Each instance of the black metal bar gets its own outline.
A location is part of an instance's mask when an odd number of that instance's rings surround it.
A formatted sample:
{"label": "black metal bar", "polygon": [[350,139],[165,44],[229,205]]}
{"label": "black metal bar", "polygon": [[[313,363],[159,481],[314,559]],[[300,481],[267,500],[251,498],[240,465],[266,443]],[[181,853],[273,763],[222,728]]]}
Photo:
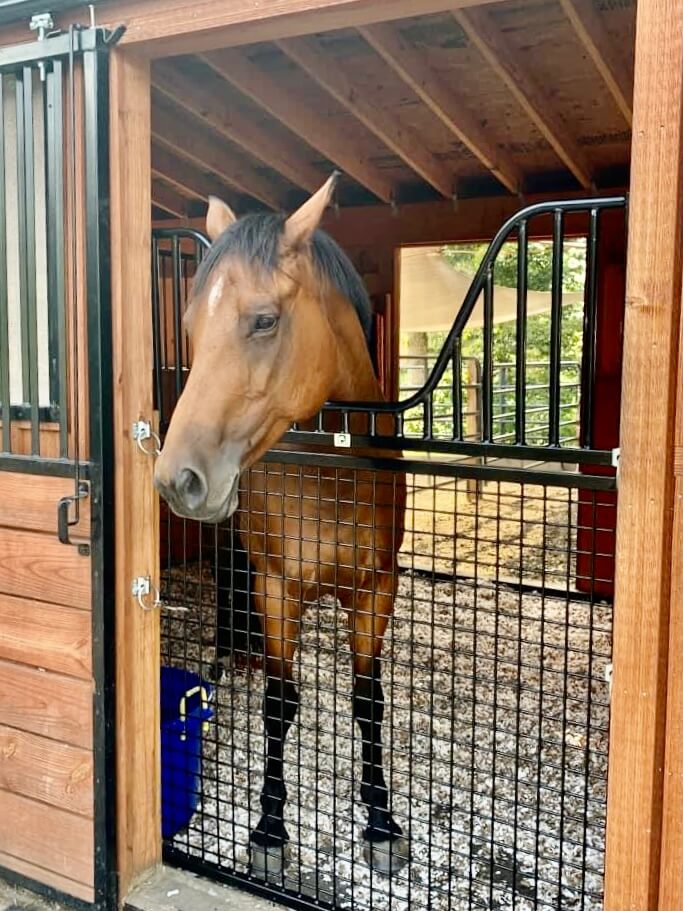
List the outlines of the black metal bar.
{"label": "black metal bar", "polygon": [[27,294],[29,263],[27,262],[28,240],[28,228],[26,208],[26,190],[25,186],[26,174],[25,164],[26,160],[26,147],[24,105],[25,97],[22,74],[16,77],[15,89],[16,159],[17,215],[19,298],[20,302],[21,392],[21,399],[30,404],[28,305]]}
{"label": "black metal bar", "polygon": [[26,352],[27,363],[22,365],[28,382],[24,389],[24,394],[30,406],[31,438],[32,454],[40,454],[39,394],[37,303],[37,287],[36,230],[35,173],[34,152],[35,148],[33,86],[34,70],[30,67],[25,67],[22,75],[24,134],[24,164],[25,221],[26,289],[24,301],[26,308],[24,325],[26,332]]}
{"label": "black metal bar", "polygon": [[[27,455],[8,454],[0,454],[0,471],[5,471],[35,475],[43,475],[68,478],[76,478],[76,465],[72,460],[64,459],[52,459]],[[82,475],[85,479],[89,479],[90,471],[89,463],[85,462],[82,465]]]}
{"label": "black metal bar", "polygon": [[116,802],[115,740],[115,592],[113,379],[110,245],[109,224],[109,71],[107,50],[92,50],[83,54],[86,260],[88,351],[89,440],[93,463],[91,560],[92,572],[93,651],[94,767],[96,785],[94,799],[95,852],[95,901],[101,909],[117,907],[116,844],[115,810]]}
{"label": "black metal bar", "polygon": [[492,441],[492,399],[493,377],[493,267],[491,264],[486,272],[484,284],[484,310],[482,388],[482,441],[487,443]]}
{"label": "black metal bar", "polygon": [[158,240],[153,231],[152,242],[152,304],[153,356],[155,408],[159,413],[163,422],[166,417],[163,407],[163,397],[161,376],[162,372],[161,345],[160,335],[161,331],[161,324],[159,290],[159,249]]}
{"label": "black metal bar", "polygon": [[[477,457],[508,458],[518,460],[529,460],[559,462],[574,464],[612,465],[613,456],[611,450],[585,450],[577,448],[567,448],[527,445],[523,446],[494,443],[488,444],[471,441],[430,440],[426,441],[416,437],[402,436],[398,433],[397,437],[381,436],[351,435],[351,445],[355,448],[363,448],[372,447],[439,454]],[[334,434],[304,431],[291,431],[282,436],[282,442],[296,444],[302,446],[335,446]],[[348,432],[348,414],[342,431]],[[541,428],[530,428],[527,433],[538,432]]]}
{"label": "black metal bar", "polygon": [[5,182],[6,178],[5,161],[5,134],[4,81],[7,77],[0,73],[0,410],[0,418],[2,422],[2,451],[8,453],[12,450],[11,437],[9,352],[8,276],[8,269],[6,235],[6,213]]}
{"label": "black metal bar", "polygon": [[463,437],[462,391],[462,355],[461,340],[457,339],[454,345],[452,361],[452,396],[453,418],[453,439],[457,441],[462,441]]}
{"label": "black metal bar", "polygon": [[597,304],[599,235],[599,209],[593,208],[590,212],[590,218],[586,254],[586,276],[583,331],[583,360],[581,374],[582,381],[580,426],[581,436],[581,445],[591,449],[593,440],[593,410],[596,362]]}
{"label": "black metal bar", "polygon": [[528,260],[528,227],[526,219],[519,222],[517,241],[517,300],[516,335],[515,392],[515,442],[519,444],[525,444],[526,398],[526,365],[527,343],[527,282]]}
{"label": "black metal bar", "polygon": [[[65,32],[42,41],[32,41],[25,44],[15,45],[0,49],[0,69],[11,71],[19,69],[25,65],[30,65],[43,61],[50,61],[55,59],[68,57],[72,47],[69,33]],[[78,27],[74,29],[75,41],[75,53],[98,47],[107,41],[109,35],[102,29],[84,29]]]}
{"label": "black metal bar", "polygon": [[181,296],[182,266],[180,258],[180,239],[176,234],[172,239],[172,283],[174,330],[174,348],[175,360],[174,367],[176,396],[180,397],[183,387],[183,333]]}
{"label": "black metal bar", "polygon": [[429,461],[353,456],[339,456],[335,454],[314,454],[307,452],[272,450],[262,457],[264,462],[279,464],[296,464],[317,465],[338,468],[345,467],[363,470],[396,471],[408,473],[468,479],[485,479],[493,481],[504,481],[574,489],[601,490],[616,490],[615,478],[607,475],[587,475],[577,473],[546,471],[522,468],[499,468],[487,465],[455,464],[446,464]]}
{"label": "black metal bar", "polygon": [[563,281],[564,211],[558,208],[553,215],[553,235],[551,301],[549,403],[549,446],[559,445],[559,407],[561,396],[561,371],[560,366],[562,342],[562,285]]}
{"label": "black metal bar", "polygon": [[47,169],[46,198],[47,251],[48,267],[48,323],[50,374],[50,401],[56,403],[59,423],[60,455],[66,457],[68,450],[68,417],[66,368],[67,358],[66,335],[64,204],[63,107],[62,93],[63,89],[63,68],[61,60],[55,60],[46,75],[46,138],[45,149]]}

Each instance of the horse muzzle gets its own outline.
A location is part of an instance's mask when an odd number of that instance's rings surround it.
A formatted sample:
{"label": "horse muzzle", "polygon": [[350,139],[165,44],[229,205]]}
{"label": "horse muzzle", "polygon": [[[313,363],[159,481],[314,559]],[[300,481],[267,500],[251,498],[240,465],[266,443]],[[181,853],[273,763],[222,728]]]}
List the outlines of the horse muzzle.
{"label": "horse muzzle", "polygon": [[172,473],[167,474],[163,469],[163,464],[157,463],[154,482],[157,490],[175,514],[183,518],[212,523],[219,523],[230,517],[237,510],[238,500],[239,470],[235,469],[228,473],[227,483],[219,485],[210,485],[205,474],[199,467],[186,465],[182,466]]}

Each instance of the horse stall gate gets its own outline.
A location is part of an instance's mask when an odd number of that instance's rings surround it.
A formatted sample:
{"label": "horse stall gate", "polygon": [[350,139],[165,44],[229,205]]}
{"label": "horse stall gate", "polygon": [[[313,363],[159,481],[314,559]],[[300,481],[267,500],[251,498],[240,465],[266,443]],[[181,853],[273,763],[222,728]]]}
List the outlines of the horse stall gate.
{"label": "horse stall gate", "polygon": [[107,31],[73,28],[61,35],[0,50],[0,629],[0,862],[2,876],[58,898],[97,908],[110,907],[114,896],[113,867],[111,645],[113,590],[112,578],[110,324],[107,271],[109,235],[99,213],[106,211],[108,180],[106,165],[108,60]]}
{"label": "horse stall gate", "polygon": [[[290,838],[286,867],[259,868],[249,853],[249,834],[258,821],[265,760],[263,632],[249,602],[258,579],[242,542],[265,505],[244,496],[231,523],[212,527],[162,514],[162,664],[198,675],[205,683],[212,719],[204,732],[197,812],[178,832],[167,831],[164,853],[169,862],[230,882],[236,881],[299,907],[374,909],[527,908],[600,908],[603,893],[616,501],[614,451],[595,446],[598,345],[604,337],[603,247],[625,232],[624,197],[549,202],[525,208],[503,225],[490,245],[425,386],[399,405],[327,406],[311,428],[295,428],[284,438],[296,451],[273,452],[250,472],[261,476],[257,490],[285,477],[292,491],[305,490],[309,480],[322,518],[292,534],[270,528],[263,545],[279,552],[304,547],[309,563],[327,559],[320,544],[349,534],[371,550],[380,531],[375,504],[389,501],[395,534],[400,534],[402,485],[406,485],[405,536],[398,553],[395,602],[382,653],[384,765],[394,818],[410,838],[410,861],[390,877],[374,872],[363,860],[360,737],[355,729],[347,612],[378,583],[373,577],[357,585],[354,567],[337,567],[344,579],[309,593],[296,638],[302,642],[293,661],[300,702],[284,749],[285,822]],[[192,361],[181,323],[188,287],[209,242],[197,230],[166,228],[153,231],[154,398],[162,437]],[[573,237],[585,237],[586,258],[581,379],[580,440],[562,441],[561,412],[567,378],[562,372],[562,253],[568,223]],[[548,399],[544,413],[527,405],[531,380],[525,352],[528,238],[545,233],[553,238]],[[517,244],[518,292],[514,378],[514,433],[508,438],[505,402],[496,407],[493,393],[496,260],[505,242]],[[483,359],[480,433],[475,439],[462,425],[468,372],[460,350],[463,333],[477,307],[484,309],[480,337]],[[351,434],[355,454],[346,455],[333,428]],[[193,796],[179,788],[164,799],[185,806]],[[467,480],[482,484],[481,496],[467,497]],[[393,418],[393,435],[379,430],[387,414]],[[281,527],[288,508],[270,505]]]}

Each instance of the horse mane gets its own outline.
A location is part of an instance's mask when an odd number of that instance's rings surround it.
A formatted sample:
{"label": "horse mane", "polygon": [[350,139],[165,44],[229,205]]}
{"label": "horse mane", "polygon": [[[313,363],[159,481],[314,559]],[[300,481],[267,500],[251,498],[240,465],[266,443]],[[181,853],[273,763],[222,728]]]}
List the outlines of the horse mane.
{"label": "horse mane", "polygon": [[[271,272],[277,267],[280,240],[286,219],[285,214],[253,213],[241,217],[231,224],[213,243],[198,268],[194,282],[194,291],[201,291],[215,265],[225,256],[233,256],[256,264]],[[318,228],[313,235],[311,246],[311,255],[317,278],[321,283],[331,286],[351,302],[360,321],[366,340],[370,343],[372,327],[372,306],[366,289],[357,271],[348,257],[332,237]]]}

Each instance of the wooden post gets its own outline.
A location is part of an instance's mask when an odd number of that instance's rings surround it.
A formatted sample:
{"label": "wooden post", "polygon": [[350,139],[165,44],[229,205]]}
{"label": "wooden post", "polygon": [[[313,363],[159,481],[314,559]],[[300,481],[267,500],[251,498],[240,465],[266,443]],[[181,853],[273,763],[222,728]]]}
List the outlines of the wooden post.
{"label": "wooden post", "polygon": [[621,451],[614,621],[614,670],[610,743],[605,898],[605,911],[649,911],[658,907],[660,867],[669,626],[671,602],[671,551],[674,492],[674,439],[683,239],[683,217],[681,120],[683,108],[683,0],[648,0],[637,5],[635,81],[621,421]]}
{"label": "wooden post", "polygon": [[683,908],[683,323],[682,319],[679,345],[678,398],[676,426],[675,473],[675,497],[671,564],[672,568],[671,607],[669,626],[669,653],[663,807],[662,846],[659,911]]}
{"label": "wooden post", "polygon": [[111,188],[112,282],[116,481],[116,591],[117,825],[120,895],[124,898],[134,877],[161,860],[159,742],[159,612],[144,612],[131,595],[132,578],[149,575],[158,586],[158,559],[159,526],[158,501],[153,488],[154,459],[140,452],[131,438],[131,424],[138,419],[152,420],[151,217],[150,106],[149,64],[120,48],[111,53]]}

